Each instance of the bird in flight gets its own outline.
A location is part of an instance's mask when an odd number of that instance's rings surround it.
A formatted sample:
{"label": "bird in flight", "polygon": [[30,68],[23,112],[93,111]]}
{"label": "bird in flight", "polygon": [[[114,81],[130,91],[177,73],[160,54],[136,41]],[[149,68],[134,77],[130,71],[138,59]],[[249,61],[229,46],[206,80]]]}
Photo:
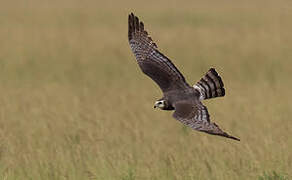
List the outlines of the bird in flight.
{"label": "bird in flight", "polygon": [[192,129],[211,134],[225,137],[240,141],[240,139],[232,136],[220,129],[218,125],[210,121],[210,117],[207,108],[203,105],[201,101],[207,99],[224,96],[225,94],[224,84],[221,78],[214,68],[211,68],[194,86],[190,86],[186,81],[184,77],[171,61],[171,60],[164,55],[158,50],[157,46],[153,41],[144,28],[143,22],[139,21],[138,17],[131,13],[128,18],[128,38],[131,49],[135,56],[138,64],[142,71],[144,73],[157,83],[163,93],[163,97],[155,102],[154,108],[159,108],[163,110],[174,110],[173,117],[185,125],[191,127]]}

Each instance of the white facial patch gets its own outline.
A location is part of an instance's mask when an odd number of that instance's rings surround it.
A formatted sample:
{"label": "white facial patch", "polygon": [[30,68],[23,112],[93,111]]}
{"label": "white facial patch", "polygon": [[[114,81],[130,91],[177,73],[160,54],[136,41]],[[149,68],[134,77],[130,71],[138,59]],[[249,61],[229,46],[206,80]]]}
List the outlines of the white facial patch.
{"label": "white facial patch", "polygon": [[165,100],[160,100],[162,101],[157,101],[155,102],[155,106],[159,108],[163,108],[165,106],[164,101]]}

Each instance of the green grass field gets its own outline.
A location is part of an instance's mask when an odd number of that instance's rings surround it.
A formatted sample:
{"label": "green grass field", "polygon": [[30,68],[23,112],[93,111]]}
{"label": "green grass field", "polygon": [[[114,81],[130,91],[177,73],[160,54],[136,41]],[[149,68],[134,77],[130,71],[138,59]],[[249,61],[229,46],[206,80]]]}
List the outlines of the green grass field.
{"label": "green grass field", "polygon": [[[9,180],[69,179],[74,180],[212,180],[287,180],[292,178],[292,104],[290,95],[292,87],[291,77],[292,69],[292,4],[290,0],[270,1],[261,0],[237,2],[224,0],[220,1],[153,1],[101,1],[77,0],[45,1],[29,0],[1,2],[0,10],[0,179]],[[201,133],[187,128],[171,117],[172,113],[153,109],[154,102],[162,96],[158,87],[147,77],[142,74],[130,50],[127,39],[127,15],[132,11],[143,20],[146,28],[162,52],[171,58],[184,75],[190,84],[195,83],[211,67],[215,67],[222,77],[226,88],[226,97],[203,102],[208,107],[212,119],[230,134],[241,138],[240,142]]]}

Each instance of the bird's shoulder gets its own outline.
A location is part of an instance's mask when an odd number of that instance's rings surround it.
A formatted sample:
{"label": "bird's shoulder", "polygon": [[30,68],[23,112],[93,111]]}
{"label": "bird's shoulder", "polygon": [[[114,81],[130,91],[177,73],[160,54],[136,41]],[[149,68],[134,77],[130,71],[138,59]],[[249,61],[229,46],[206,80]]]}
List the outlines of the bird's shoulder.
{"label": "bird's shoulder", "polygon": [[173,106],[178,102],[188,102],[188,104],[195,104],[198,100],[199,102],[199,93],[192,87],[187,87],[189,88],[174,90],[165,92],[164,95],[165,99],[167,99]]}

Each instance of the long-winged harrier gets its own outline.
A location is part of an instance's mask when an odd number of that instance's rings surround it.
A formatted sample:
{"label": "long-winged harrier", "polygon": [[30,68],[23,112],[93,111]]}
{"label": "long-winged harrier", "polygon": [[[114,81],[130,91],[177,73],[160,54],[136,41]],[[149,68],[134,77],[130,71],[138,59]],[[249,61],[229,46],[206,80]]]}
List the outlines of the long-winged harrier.
{"label": "long-winged harrier", "polygon": [[213,67],[192,87],[186,81],[184,77],[175,66],[165,55],[158,51],[157,46],[148,35],[147,31],[144,30],[144,25],[132,12],[128,18],[128,38],[130,46],[142,71],[158,84],[162,91],[164,96],[155,102],[154,108],[157,107],[163,110],[175,110],[173,117],[185,125],[190,127],[193,129],[214,135],[218,135],[240,141],[240,139],[230,135],[220,129],[214,122],[210,122],[209,114],[207,108],[202,104],[201,100],[218,97],[221,97],[225,95],[225,89],[221,78]]}

